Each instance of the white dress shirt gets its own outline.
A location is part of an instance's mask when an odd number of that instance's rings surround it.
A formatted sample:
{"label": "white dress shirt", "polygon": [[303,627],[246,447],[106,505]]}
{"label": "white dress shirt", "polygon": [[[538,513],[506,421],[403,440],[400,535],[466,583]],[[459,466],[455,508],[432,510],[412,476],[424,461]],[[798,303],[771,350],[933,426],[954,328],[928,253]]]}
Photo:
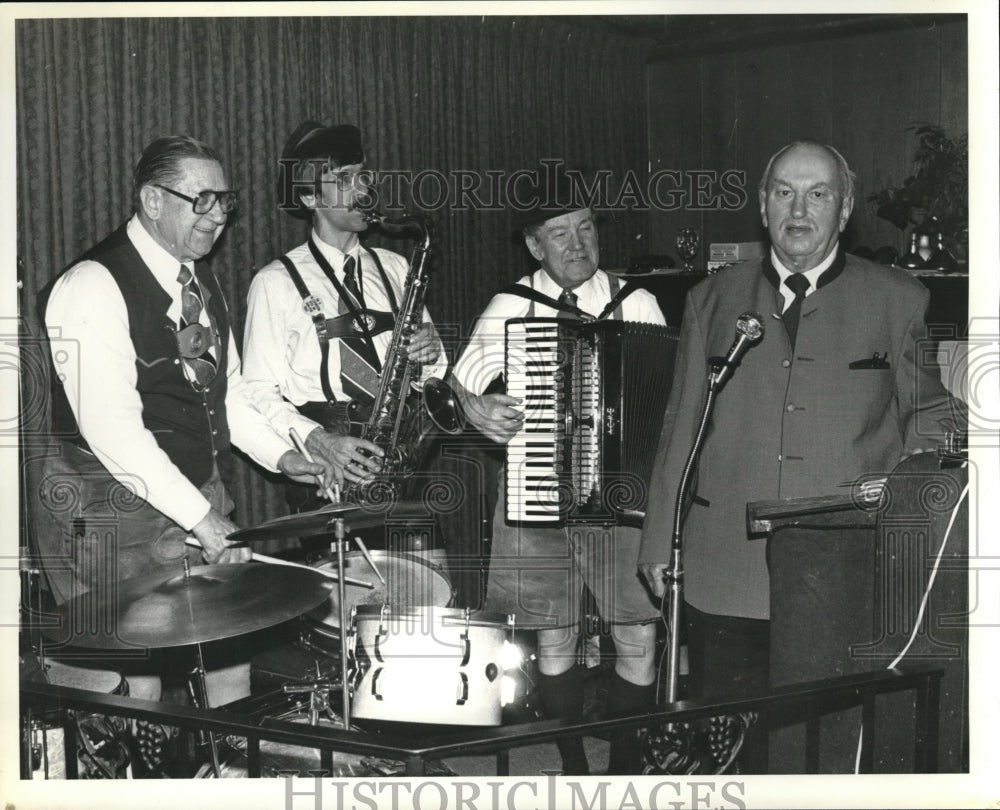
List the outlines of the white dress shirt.
{"label": "white dress shirt", "polygon": [[[321,350],[314,324],[293,281],[281,261],[277,260],[262,268],[253,279],[248,296],[248,311],[244,339],[244,376],[258,405],[280,431],[294,427],[303,438],[319,425],[288,408],[286,400],[296,405],[326,401],[320,378]],[[313,239],[318,249],[333,269],[338,281],[344,281],[343,268],[347,255],[353,255],[357,263],[357,277],[367,309],[391,312],[390,300],[373,260],[357,241],[345,253],[321,240],[314,232]],[[310,292],[321,300],[324,316],[328,319],[338,316],[339,295],[311,253],[307,242],[287,253]],[[401,255],[382,249],[375,249],[394,291],[397,306],[401,305],[408,264]],[[330,387],[337,400],[346,400],[340,377],[340,349],[338,340],[332,339],[329,344],[328,369]],[[439,340],[440,356],[436,363],[424,365],[421,379],[443,376],[447,369],[447,360]],[[373,337],[373,341],[379,360],[384,362],[392,337],[391,329]],[[431,322],[425,307],[422,316],[424,322]]]}
{"label": "white dress shirt", "polygon": [[[785,267],[778,258],[776,253],[772,247],[771,252],[771,259],[772,265],[779,277],[779,289],[784,299],[782,313],[789,307],[794,299],[794,292],[783,282],[794,273]],[[837,255],[839,242],[834,244],[832,251],[819,265],[800,274],[809,280],[811,286],[806,290],[805,297],[809,297],[817,289],[816,285],[819,278],[833,263]]]}
{"label": "white dress shirt", "polygon": [[[505,360],[505,324],[508,319],[526,317],[533,302],[521,296],[505,293],[501,293],[493,297],[477,321],[468,345],[456,364],[453,373],[457,381],[473,394],[480,395],[498,375],[504,372]],[[609,276],[599,269],[591,278],[572,291],[577,297],[577,306],[586,313],[596,316],[600,314],[611,299]],[[665,321],[654,296],[644,289],[639,289],[629,295],[621,304],[623,320],[664,325]],[[531,275],[521,278],[518,283],[532,288],[554,299],[558,299],[563,290],[542,267]],[[534,317],[556,317],[560,312],[541,303],[534,303]]]}
{"label": "white dress shirt", "polygon": [[[70,346],[76,355],[75,362],[66,363],[57,358],[57,366],[64,375],[64,389],[82,434],[95,456],[115,478],[187,531],[194,527],[209,512],[209,502],[172,462],[142,421],[142,400],[137,389],[137,358],[130,335],[127,309],[120,289],[106,268],[96,261],[81,261],[54,284],[45,315],[54,355]],[[281,455],[292,447],[272,427],[248,397],[248,390],[241,374],[239,356],[230,330],[228,354],[226,408],[231,441],[260,465],[273,472]],[[127,236],[172,301],[166,315],[178,322],[181,312],[181,286],[177,280],[180,264],[149,235],[136,216],[127,223]],[[208,314],[203,308],[201,321],[208,326]]]}

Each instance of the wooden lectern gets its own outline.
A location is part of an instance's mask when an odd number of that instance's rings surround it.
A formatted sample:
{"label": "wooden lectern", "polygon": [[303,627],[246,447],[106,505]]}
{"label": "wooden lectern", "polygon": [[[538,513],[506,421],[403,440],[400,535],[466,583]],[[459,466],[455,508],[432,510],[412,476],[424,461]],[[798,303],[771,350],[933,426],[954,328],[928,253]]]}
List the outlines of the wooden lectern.
{"label": "wooden lectern", "polygon": [[[963,496],[970,474],[962,456],[925,452],[904,460],[887,478],[882,497],[875,504],[847,495],[747,504],[751,542],[766,542],[771,594],[771,687],[886,668],[910,645],[897,667],[917,664],[943,667],[938,765],[940,773],[968,771],[968,498]],[[880,773],[913,772],[914,707],[912,694],[880,696],[875,708],[875,772]],[[847,708],[822,717],[820,729],[820,773],[854,773],[860,728],[860,708]],[[770,769],[774,773],[804,773],[804,718],[771,715]],[[919,606],[930,588],[923,614]],[[954,519],[944,547],[945,532]]]}

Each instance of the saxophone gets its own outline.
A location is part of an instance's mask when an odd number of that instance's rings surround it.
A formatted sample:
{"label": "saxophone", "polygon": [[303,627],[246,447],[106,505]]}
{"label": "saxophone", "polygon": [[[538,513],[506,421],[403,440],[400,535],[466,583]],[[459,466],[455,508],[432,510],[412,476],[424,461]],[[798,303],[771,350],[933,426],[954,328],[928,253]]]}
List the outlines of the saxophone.
{"label": "saxophone", "polygon": [[440,434],[457,435],[465,428],[465,418],[455,393],[444,381],[433,377],[424,382],[422,392],[413,391],[410,383],[420,375],[419,364],[410,360],[405,349],[416,330],[420,327],[430,272],[429,261],[431,239],[429,223],[416,215],[408,215],[392,222],[373,211],[363,211],[366,222],[391,238],[417,237],[417,244],[411,258],[399,313],[385,358],[380,382],[366,420],[361,412],[364,407],[353,402],[350,422],[361,423],[360,431],[352,431],[377,445],[385,454],[381,471],[374,481],[350,484],[346,490],[347,500],[357,502],[380,502],[398,497],[401,482],[415,472]]}

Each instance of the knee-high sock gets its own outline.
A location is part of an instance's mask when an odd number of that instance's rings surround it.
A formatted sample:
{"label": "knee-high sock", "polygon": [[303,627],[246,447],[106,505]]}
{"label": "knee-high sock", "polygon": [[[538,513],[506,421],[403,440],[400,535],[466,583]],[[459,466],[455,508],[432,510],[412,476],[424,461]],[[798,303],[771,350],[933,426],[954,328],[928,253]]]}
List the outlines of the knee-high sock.
{"label": "knee-high sock", "polygon": [[[606,717],[623,714],[633,714],[653,706],[655,695],[655,682],[645,686],[636,685],[624,679],[616,671],[611,673],[609,681],[606,709]],[[639,770],[639,747],[636,729],[613,731],[609,737],[610,749],[609,764],[607,774],[612,775],[638,774]]]}
{"label": "knee-high sock", "polygon": [[[565,672],[554,676],[539,674],[538,682],[539,690],[547,716],[551,719],[567,718],[581,719],[583,711],[583,687],[582,674],[579,667],[575,665]],[[581,737],[557,741],[557,745],[561,756],[564,775],[589,775],[589,768]]]}

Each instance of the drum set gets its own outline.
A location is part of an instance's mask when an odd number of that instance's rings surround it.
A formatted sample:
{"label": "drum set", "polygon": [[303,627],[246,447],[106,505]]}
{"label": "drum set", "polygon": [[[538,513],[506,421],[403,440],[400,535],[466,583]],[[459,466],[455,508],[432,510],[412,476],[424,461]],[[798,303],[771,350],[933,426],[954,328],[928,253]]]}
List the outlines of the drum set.
{"label": "drum set", "polygon": [[[331,556],[310,566],[253,553],[249,564],[184,566],[174,575],[144,577],[120,582],[112,595],[84,593],[58,608],[59,630],[46,631],[57,649],[73,646],[114,654],[140,649],[191,648],[194,704],[210,708],[202,644],[270,630],[287,633],[292,653],[279,649],[278,658],[299,660],[300,667],[271,678],[266,689],[217,707],[262,724],[277,718],[361,734],[426,733],[426,726],[499,726],[503,721],[503,707],[531,691],[525,658],[515,642],[514,616],[452,607],[454,592],[444,567],[413,554],[367,548],[356,536],[357,550],[348,550],[351,532],[427,514],[423,504],[396,504],[380,511],[368,505],[332,505],[313,512],[279,518],[233,534],[229,539],[250,545],[265,540],[330,536]],[[392,763],[368,761],[360,757],[262,742],[261,774],[385,775],[393,773]],[[208,757],[195,776],[218,777],[245,776],[245,739],[202,734]],[[120,778],[127,753],[120,723],[102,728],[109,753],[99,761],[113,766],[87,770],[87,776]],[[64,679],[79,678],[81,668],[43,661],[48,682],[90,688]],[[93,691],[121,690],[124,680],[106,673],[111,689],[95,682]],[[77,734],[78,739],[92,742],[95,735]]]}

